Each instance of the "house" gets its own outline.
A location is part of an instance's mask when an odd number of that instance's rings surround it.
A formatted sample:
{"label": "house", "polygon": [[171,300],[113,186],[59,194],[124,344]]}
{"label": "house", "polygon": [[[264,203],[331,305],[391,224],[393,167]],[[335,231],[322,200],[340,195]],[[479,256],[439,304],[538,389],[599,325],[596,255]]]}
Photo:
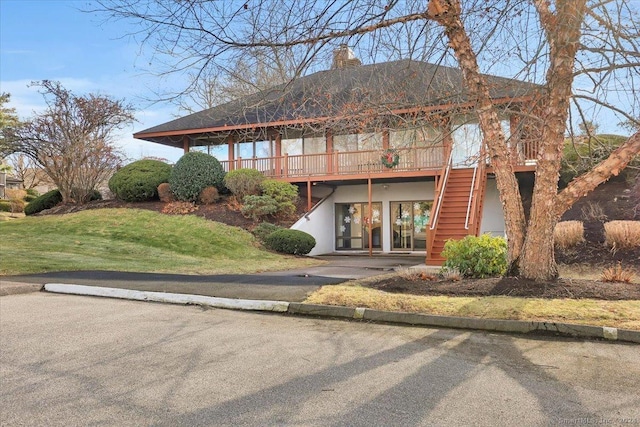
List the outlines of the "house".
{"label": "house", "polygon": [[[301,196],[307,199],[309,212],[292,227],[310,233],[318,243],[311,254],[356,251],[369,252],[426,252],[429,265],[442,263],[441,253],[445,240],[480,233],[504,234],[504,221],[495,181],[482,149],[482,138],[471,100],[467,96],[459,69],[408,60],[362,65],[347,46],[342,46],[335,52],[333,68],[304,76],[286,84],[153,127],[135,134],[135,138],[189,150],[199,149],[216,156],[227,171],[237,168],[255,168],[268,177],[283,180],[299,186]],[[536,85],[495,76],[487,76],[493,101],[499,108],[516,172],[533,174],[536,155],[535,132],[531,131],[526,119],[535,95]]]}
{"label": "house", "polygon": [[0,199],[5,199],[6,195],[6,190],[17,189],[21,189],[22,180],[8,175],[6,172],[0,172]]}

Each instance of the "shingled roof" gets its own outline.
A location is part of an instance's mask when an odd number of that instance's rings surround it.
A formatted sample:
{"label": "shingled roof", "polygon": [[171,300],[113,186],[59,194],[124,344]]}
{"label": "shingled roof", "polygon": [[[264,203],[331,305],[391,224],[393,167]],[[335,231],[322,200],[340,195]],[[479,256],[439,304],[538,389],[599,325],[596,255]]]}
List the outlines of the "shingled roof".
{"label": "shingled roof", "polygon": [[[320,71],[297,79],[291,82],[165,123],[136,133],[134,137],[173,146],[181,146],[181,137],[185,135],[195,136],[199,134],[214,135],[218,132],[228,132],[232,130],[309,122],[321,122],[336,117],[344,117],[366,109],[380,114],[417,108],[458,105],[470,102],[464,87],[461,69],[408,60],[397,61]],[[492,99],[508,100],[529,95],[540,86],[511,79],[486,75]]]}

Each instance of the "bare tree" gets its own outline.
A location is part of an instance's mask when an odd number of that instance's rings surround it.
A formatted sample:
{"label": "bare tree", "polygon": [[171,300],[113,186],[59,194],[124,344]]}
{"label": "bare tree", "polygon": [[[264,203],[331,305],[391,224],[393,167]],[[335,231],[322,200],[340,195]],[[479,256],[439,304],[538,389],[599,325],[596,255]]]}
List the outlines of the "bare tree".
{"label": "bare tree", "polygon": [[42,93],[48,105],[46,111],[37,115],[16,129],[13,135],[13,150],[26,156],[39,166],[59,189],[63,197],[63,202],[83,204],[89,200],[94,189],[108,177],[120,163],[122,157],[111,141],[112,133],[117,129],[133,120],[132,108],[121,101],[112,100],[108,97],[95,95],[79,96],[73,94],[59,83],[45,80],[34,84],[43,88]]}
{"label": "bare tree", "polygon": [[182,112],[191,113],[211,108],[215,106],[283,84],[293,79],[297,63],[295,53],[292,49],[263,48],[244,51],[230,63],[218,64],[214,63],[208,64],[206,69],[188,72],[189,90],[176,93],[157,93],[159,98],[166,98],[179,107]]}
{"label": "bare tree", "polygon": [[[246,49],[307,47],[302,63],[311,64],[311,59],[322,57],[332,45],[350,41],[377,58],[421,52],[421,57],[440,64],[453,57],[463,72],[466,89],[471,94],[502,201],[509,244],[510,273],[531,279],[543,280],[557,277],[552,230],[562,214],[580,198],[626,166],[640,150],[640,135],[637,131],[605,160],[558,192],[558,180],[564,142],[569,125],[577,118],[592,120],[605,109],[632,126],[638,124],[640,68],[640,33],[639,4],[631,0],[441,0],[376,2],[371,0],[353,0],[341,2],[319,2],[312,0],[194,2],[147,0],[98,0],[99,10],[114,18],[130,19],[136,22],[144,42],[152,46],[157,54],[173,54],[178,59],[171,64],[183,70],[192,67],[201,70],[211,63],[224,63],[233,55]],[[533,199],[528,222],[525,215],[506,138],[500,126],[499,112],[490,97],[489,72],[541,85],[530,110],[519,112],[528,118],[529,133],[540,140]],[[396,39],[407,39],[414,44],[409,51],[390,49]],[[447,49],[443,49],[442,39],[447,41]]]}
{"label": "bare tree", "polygon": [[13,175],[18,179],[22,181],[22,187],[26,189],[31,189],[43,184],[50,184],[51,181],[38,165],[30,158],[23,154],[17,153],[8,157],[8,162],[11,166],[13,170]]}

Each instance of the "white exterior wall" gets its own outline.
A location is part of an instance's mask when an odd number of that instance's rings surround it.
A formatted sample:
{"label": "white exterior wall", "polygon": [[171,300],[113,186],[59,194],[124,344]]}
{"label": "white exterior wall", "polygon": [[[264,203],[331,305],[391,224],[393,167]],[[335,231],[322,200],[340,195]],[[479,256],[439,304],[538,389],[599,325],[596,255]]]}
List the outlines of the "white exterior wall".
{"label": "white exterior wall", "polygon": [[[308,255],[317,255],[335,252],[335,232],[334,207],[336,203],[352,203],[357,202],[366,203],[368,199],[368,190],[366,185],[350,185],[340,186],[310,213],[295,223],[291,228],[310,233],[316,240],[316,246]],[[433,200],[435,191],[433,180],[427,182],[372,184],[372,202],[382,202],[382,252],[391,252],[391,231],[390,202],[421,200]],[[505,228],[501,205],[495,179],[488,179],[482,216],[481,233],[488,233],[495,236],[504,236]],[[318,191],[319,195],[327,195],[327,189],[323,191]]]}
{"label": "white exterior wall", "polygon": [[481,228],[480,232],[481,234],[488,233],[494,236],[499,236],[504,237],[505,233],[505,226],[501,202],[500,201],[495,179],[488,179],[482,216]]}
{"label": "white exterior wall", "polygon": [[[310,233],[316,240],[316,245],[309,255],[318,255],[335,251],[335,232],[334,207],[336,203],[368,203],[368,185],[346,185],[337,187],[334,193],[327,198],[310,213],[295,223],[291,228]],[[433,180],[427,182],[395,183],[382,184],[376,183],[372,185],[372,202],[382,202],[382,252],[391,252],[391,234],[390,201],[433,200],[435,191]]]}

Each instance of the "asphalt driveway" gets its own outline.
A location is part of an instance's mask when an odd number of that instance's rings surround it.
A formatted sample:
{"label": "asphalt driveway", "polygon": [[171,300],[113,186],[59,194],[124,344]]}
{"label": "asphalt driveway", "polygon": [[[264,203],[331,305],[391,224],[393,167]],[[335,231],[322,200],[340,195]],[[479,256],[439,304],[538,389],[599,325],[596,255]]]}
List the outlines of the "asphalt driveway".
{"label": "asphalt driveway", "polygon": [[318,258],[327,262],[322,265],[299,269],[251,274],[197,275],[147,273],[108,271],[81,271],[57,272],[1,277],[0,282],[12,282],[41,284],[58,283],[117,288],[135,290],[199,295],[225,298],[301,302],[312,292],[324,285],[341,283],[348,280],[392,272],[395,268],[419,265],[424,262],[424,255],[376,255],[371,257],[354,255],[327,255]]}

